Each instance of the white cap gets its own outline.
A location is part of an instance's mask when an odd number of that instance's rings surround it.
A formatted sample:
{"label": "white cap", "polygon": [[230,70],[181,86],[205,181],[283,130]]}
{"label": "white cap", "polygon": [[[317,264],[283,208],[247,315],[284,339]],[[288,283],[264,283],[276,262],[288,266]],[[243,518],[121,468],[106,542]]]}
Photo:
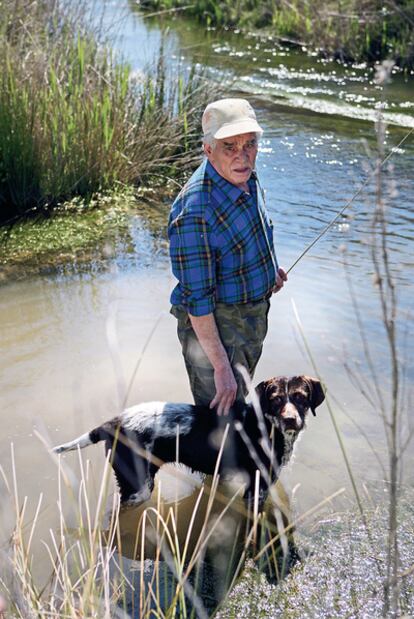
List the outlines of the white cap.
{"label": "white cap", "polygon": [[215,101],[207,105],[202,117],[202,127],[204,136],[209,135],[217,139],[220,139],[246,133],[255,132],[262,134],[263,130],[257,122],[255,113],[252,107],[248,101],[244,99],[234,98],[228,98]]}

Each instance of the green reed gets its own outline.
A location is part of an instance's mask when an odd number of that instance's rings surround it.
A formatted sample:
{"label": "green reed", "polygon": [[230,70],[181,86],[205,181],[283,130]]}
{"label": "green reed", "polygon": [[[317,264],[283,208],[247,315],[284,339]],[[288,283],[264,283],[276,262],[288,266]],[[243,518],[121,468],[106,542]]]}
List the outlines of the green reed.
{"label": "green reed", "polygon": [[117,182],[140,185],[153,173],[179,174],[194,162],[198,135],[194,121],[189,125],[188,118],[197,118],[208,97],[208,88],[201,86],[203,77],[200,71],[180,75],[180,90],[176,87],[177,82],[165,68],[162,48],[154,69],[141,79],[136,78],[128,64],[115,56],[110,47],[89,31],[58,3],[44,3],[42,13],[34,0],[24,0],[24,11],[19,9],[20,4],[4,0],[0,19],[0,223],[32,210],[51,209],[57,204],[78,196],[87,198],[96,192],[112,188]]}

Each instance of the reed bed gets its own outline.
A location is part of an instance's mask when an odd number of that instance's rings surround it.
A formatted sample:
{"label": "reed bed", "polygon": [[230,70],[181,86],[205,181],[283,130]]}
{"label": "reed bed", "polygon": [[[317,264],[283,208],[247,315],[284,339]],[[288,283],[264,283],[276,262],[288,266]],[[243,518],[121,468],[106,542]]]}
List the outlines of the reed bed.
{"label": "reed bed", "polygon": [[193,165],[198,156],[198,119],[210,93],[202,72],[194,68],[189,73],[179,68],[174,75],[165,67],[163,48],[146,74],[137,76],[126,62],[115,56],[103,34],[92,30],[76,4],[63,1],[49,2],[3,0],[0,13],[0,223],[31,212],[48,212],[58,204],[77,196],[88,198],[95,193],[112,189],[118,184],[138,186],[157,179],[159,185],[165,186],[165,178],[182,174]]}

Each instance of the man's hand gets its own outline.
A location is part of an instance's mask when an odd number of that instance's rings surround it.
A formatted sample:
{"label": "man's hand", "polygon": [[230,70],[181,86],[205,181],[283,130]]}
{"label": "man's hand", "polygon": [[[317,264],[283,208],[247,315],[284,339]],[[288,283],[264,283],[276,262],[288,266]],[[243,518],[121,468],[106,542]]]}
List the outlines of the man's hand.
{"label": "man's hand", "polygon": [[220,416],[222,414],[227,415],[231,406],[235,401],[237,390],[237,383],[226,351],[221,341],[213,313],[197,317],[190,314],[189,315],[192,326],[201,346],[214,369],[214,380],[216,391],[214,398],[210,404],[210,408],[217,406],[217,411]]}
{"label": "man's hand", "polygon": [[276,284],[271,292],[276,293],[284,286],[284,282],[288,280],[288,277],[286,271],[281,267],[279,267],[276,277]]}
{"label": "man's hand", "polygon": [[233,371],[229,363],[224,366],[222,366],[214,371],[214,377],[216,392],[214,399],[210,402],[210,408],[217,406],[217,415],[227,415],[231,407],[235,400],[237,391],[237,383],[235,379]]}

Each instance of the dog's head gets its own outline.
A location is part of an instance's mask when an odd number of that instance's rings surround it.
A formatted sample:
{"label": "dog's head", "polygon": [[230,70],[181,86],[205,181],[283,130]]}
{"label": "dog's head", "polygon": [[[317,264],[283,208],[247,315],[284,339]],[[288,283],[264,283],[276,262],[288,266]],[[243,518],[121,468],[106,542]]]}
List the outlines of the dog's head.
{"label": "dog's head", "polygon": [[315,410],[323,401],[325,397],[320,381],[306,376],[296,376],[292,377],[275,377],[260,383],[256,388],[263,414],[282,434],[297,435],[304,427],[306,415],[309,409],[316,415]]}

